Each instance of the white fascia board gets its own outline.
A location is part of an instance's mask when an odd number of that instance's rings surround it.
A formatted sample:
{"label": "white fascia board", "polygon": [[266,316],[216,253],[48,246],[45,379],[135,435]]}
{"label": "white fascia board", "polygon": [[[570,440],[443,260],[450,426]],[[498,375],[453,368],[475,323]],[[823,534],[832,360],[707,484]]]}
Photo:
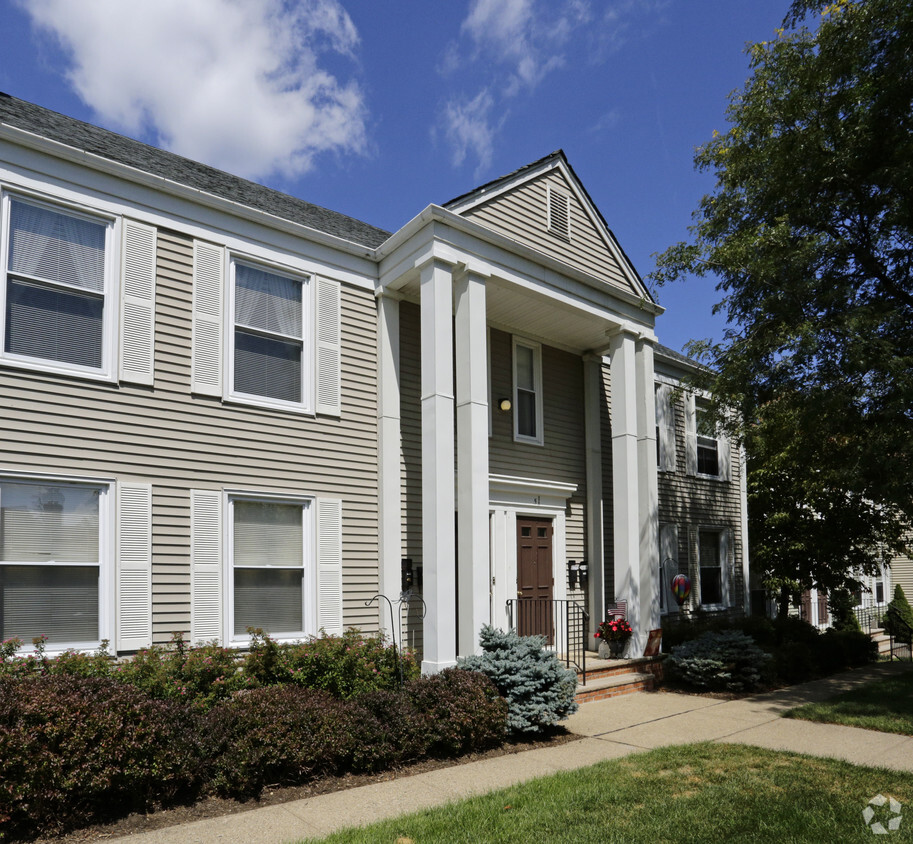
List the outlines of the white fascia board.
{"label": "white fascia board", "polygon": [[222,243],[248,251],[259,248],[276,256],[299,255],[311,259],[315,264],[305,271],[331,275],[351,284],[373,289],[377,274],[375,250],[256,209],[145,172],[5,125],[0,125],[0,141],[10,142],[0,148],[0,180],[4,185],[85,204],[88,196],[96,207],[114,214],[125,214],[145,223],[174,230],[192,237]]}
{"label": "white fascia board", "polygon": [[377,249],[380,262],[379,287],[386,287],[397,282],[433,256],[454,263],[463,263],[472,271],[499,277],[516,284],[550,295],[563,291],[569,304],[578,307],[587,302],[595,306],[590,312],[597,316],[617,315],[620,323],[632,323],[652,335],[654,318],[665,309],[646,298],[638,297],[490,229],[438,206],[430,205]]}
{"label": "white fascia board", "polygon": [[493,190],[474,194],[450,209],[454,213],[461,214],[504,193],[511,191],[523,183],[532,181],[550,171],[557,170],[561,172],[591,222],[599,233],[606,247],[618,263],[633,289],[640,291],[641,295],[652,298],[601,216],[582,189],[579,181],[573,174],[565,161],[558,155],[536,167],[517,174],[512,178],[505,181]]}

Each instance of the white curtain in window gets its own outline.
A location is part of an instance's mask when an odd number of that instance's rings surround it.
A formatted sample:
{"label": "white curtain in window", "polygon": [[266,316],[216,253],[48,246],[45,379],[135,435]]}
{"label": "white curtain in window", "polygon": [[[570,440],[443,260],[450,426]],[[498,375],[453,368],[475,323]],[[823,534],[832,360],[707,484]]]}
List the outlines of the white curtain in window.
{"label": "white curtain in window", "polygon": [[105,245],[106,225],[13,200],[11,206],[9,269],[12,273],[29,275],[51,281],[75,286],[98,292],[104,291]]}

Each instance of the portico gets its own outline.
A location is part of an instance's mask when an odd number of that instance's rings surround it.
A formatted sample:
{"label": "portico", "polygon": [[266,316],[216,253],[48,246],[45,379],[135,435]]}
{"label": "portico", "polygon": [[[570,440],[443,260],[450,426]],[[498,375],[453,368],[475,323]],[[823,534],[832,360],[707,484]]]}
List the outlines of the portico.
{"label": "portico", "polygon": [[[404,481],[401,454],[411,438],[420,435],[422,596],[427,607],[423,625],[423,671],[437,672],[477,649],[478,631],[484,623],[506,626],[505,602],[517,594],[517,517],[537,517],[550,538],[553,596],[567,595],[567,544],[572,541],[589,568],[586,600],[592,620],[604,617],[607,563],[617,598],[628,600],[629,614],[639,640],[659,619],[653,572],[656,563],[656,485],[652,366],[653,321],[658,307],[451,212],[432,205],[384,244],[378,288],[380,382],[378,419],[381,504],[381,584],[386,594],[396,595],[409,508],[403,506]],[[522,338],[523,345],[542,350],[551,380],[558,365],[568,368],[568,378],[579,380],[580,406],[559,409],[581,421],[579,442],[554,429],[548,413],[557,398],[546,394],[542,443],[499,436],[502,410],[492,408],[492,361],[489,356],[490,333]],[[419,309],[420,387],[420,429],[405,430],[401,415],[400,305]],[[607,561],[603,537],[603,448],[610,448],[613,544]],[[601,418],[607,376],[611,382],[611,442],[603,442]],[[568,452],[579,449],[579,472],[569,465],[564,479],[558,442]],[[542,403],[542,371],[537,394],[527,400]],[[506,399],[516,402],[516,387]]]}

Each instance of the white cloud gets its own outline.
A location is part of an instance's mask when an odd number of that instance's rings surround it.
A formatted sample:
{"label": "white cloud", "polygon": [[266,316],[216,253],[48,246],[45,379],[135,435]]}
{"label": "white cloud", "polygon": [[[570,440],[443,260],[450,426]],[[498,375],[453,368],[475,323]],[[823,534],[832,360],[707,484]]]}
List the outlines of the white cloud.
{"label": "white cloud", "polygon": [[[454,165],[459,166],[471,155],[477,160],[477,175],[491,163],[496,134],[507,113],[507,103],[512,99],[532,92],[549,73],[563,66],[566,60],[565,48],[591,16],[587,0],[471,0],[468,13],[461,26],[459,41],[452,42],[446,49],[439,70],[446,75],[482,68],[483,81],[476,96],[451,98],[443,108],[445,134],[452,147]],[[491,120],[494,114],[500,115],[497,125]]]}
{"label": "white cloud", "polygon": [[78,94],[106,124],[141,137],[183,155],[253,179],[271,175],[296,176],[312,168],[315,155],[328,151],[363,153],[366,145],[364,96],[357,82],[340,80],[320,64],[329,53],[353,59],[360,39],[356,28],[338,0],[300,0],[291,4],[278,0],[131,0],[19,0],[37,28],[56,37],[71,59],[67,77]]}
{"label": "white cloud", "polygon": [[453,150],[453,164],[458,167],[464,162],[470,152],[478,162],[477,173],[488,166],[491,162],[493,151],[493,140],[495,131],[490,122],[494,101],[489,91],[485,89],[472,99],[463,97],[451,99],[446,105],[444,111],[447,138]]}

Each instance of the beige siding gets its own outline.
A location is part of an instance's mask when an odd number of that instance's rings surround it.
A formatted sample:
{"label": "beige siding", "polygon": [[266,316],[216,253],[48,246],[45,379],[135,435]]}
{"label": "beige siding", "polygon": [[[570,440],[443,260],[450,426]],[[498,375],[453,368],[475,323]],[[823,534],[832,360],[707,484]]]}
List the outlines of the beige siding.
{"label": "beige siding", "polygon": [[189,631],[189,492],[191,488],[227,488],[325,495],[344,499],[344,623],[376,629],[377,610],[363,605],[377,590],[376,349],[375,300],[369,291],[342,286],[342,418],[313,417],[227,403],[190,395],[192,240],[160,230],[158,245],[154,389],[104,384],[8,368],[0,368],[0,392],[4,410],[0,440],[0,469],[70,473],[77,476],[109,475],[121,479],[141,480],[153,484],[153,640],[166,642],[174,631]]}
{"label": "beige siding", "polygon": [[741,609],[744,603],[743,547],[740,481],[741,468],[738,449],[731,445],[731,482],[690,476],[686,475],[685,418],[682,394],[676,394],[673,401],[676,434],[676,472],[658,472],[659,523],[678,525],[678,549],[679,569],[690,577],[693,585],[697,583],[699,572],[697,541],[697,531],[700,526],[728,528],[732,531],[733,549],[729,579],[730,604]]}
{"label": "beige siding", "polygon": [[[523,183],[513,190],[502,194],[465,212],[464,216],[594,276],[598,277],[623,290],[633,291],[618,262],[610,252],[602,235],[585,211],[562,174],[556,169],[535,179]],[[547,224],[547,188],[549,184],[570,197],[570,242],[549,232]]]}
{"label": "beige siding", "polygon": [[892,559],[890,572],[891,586],[890,592],[886,596],[887,601],[893,600],[893,590],[899,584],[903,590],[907,600],[913,603],[913,561],[907,555],[898,555]]}

